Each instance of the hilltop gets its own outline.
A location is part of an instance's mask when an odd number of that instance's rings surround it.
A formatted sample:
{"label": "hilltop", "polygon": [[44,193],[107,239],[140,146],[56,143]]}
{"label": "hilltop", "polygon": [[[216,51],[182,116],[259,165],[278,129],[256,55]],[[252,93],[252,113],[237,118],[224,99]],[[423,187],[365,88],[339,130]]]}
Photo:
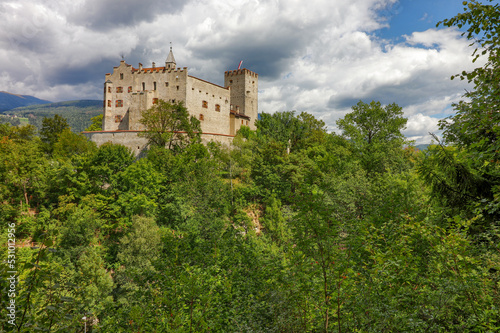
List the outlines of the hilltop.
{"label": "hilltop", "polygon": [[15,108],[39,104],[44,104],[51,103],[50,101],[39,99],[35,97],[27,95],[23,95],[15,94],[3,91],[0,91],[0,112],[8,111]]}

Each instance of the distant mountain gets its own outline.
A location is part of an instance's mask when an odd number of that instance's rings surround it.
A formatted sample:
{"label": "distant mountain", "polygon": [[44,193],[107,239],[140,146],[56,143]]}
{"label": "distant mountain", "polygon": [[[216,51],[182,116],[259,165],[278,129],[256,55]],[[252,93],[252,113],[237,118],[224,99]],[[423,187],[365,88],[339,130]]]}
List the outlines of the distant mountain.
{"label": "distant mountain", "polygon": [[42,126],[42,121],[44,117],[52,117],[56,114],[66,118],[73,132],[83,132],[91,123],[91,118],[103,113],[103,100],[77,100],[75,101],[69,101],[46,104],[26,106],[13,109],[8,111],[8,113],[14,116],[28,119],[29,123],[35,126],[40,130]]}
{"label": "distant mountain", "polygon": [[51,103],[52,102],[40,99],[27,95],[22,95],[14,94],[2,91],[0,93],[0,112],[7,111],[19,107],[27,106],[31,105]]}
{"label": "distant mountain", "polygon": [[43,104],[26,106],[17,108],[13,111],[17,112],[20,111],[24,112],[33,111],[38,112],[50,110],[54,111],[61,108],[67,108],[88,109],[86,108],[94,109],[98,108],[102,112],[103,102],[102,100],[77,100],[73,101],[69,101],[57,102],[53,103],[48,101],[49,104]]}
{"label": "distant mountain", "polygon": [[431,144],[419,144],[414,147],[422,151],[427,149],[430,145]]}

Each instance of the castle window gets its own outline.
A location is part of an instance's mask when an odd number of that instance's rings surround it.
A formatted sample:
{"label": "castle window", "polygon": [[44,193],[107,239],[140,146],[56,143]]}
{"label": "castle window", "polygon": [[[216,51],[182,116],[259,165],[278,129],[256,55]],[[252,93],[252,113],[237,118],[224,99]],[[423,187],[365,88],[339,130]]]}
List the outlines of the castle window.
{"label": "castle window", "polygon": [[132,91],[132,86],[129,86],[128,89],[128,93],[131,93]]}
{"label": "castle window", "polygon": [[122,74],[124,73],[120,73],[120,80],[123,80],[124,75]]}
{"label": "castle window", "polygon": [[123,87],[117,87],[116,90],[117,93],[122,93],[123,91]]}
{"label": "castle window", "polygon": [[217,104],[215,106],[215,111],[221,112],[220,111],[220,106],[221,105]]}
{"label": "castle window", "polygon": [[174,99],[172,99],[172,103],[175,103],[176,100]]}
{"label": "castle window", "polygon": [[243,125],[243,120],[241,120],[241,124]]}
{"label": "castle window", "polygon": [[202,107],[204,108],[208,108],[208,102],[206,101],[202,101]]}
{"label": "castle window", "polygon": [[165,86],[168,87],[169,86],[169,82],[165,82]]}
{"label": "castle window", "polygon": [[116,107],[123,107],[123,101],[121,100],[117,100],[116,103]]}
{"label": "castle window", "polygon": [[180,86],[176,86],[176,89],[179,90]]}
{"label": "castle window", "polygon": [[158,104],[158,98],[153,98],[153,104]]}
{"label": "castle window", "polygon": [[111,93],[112,92],[111,87],[108,87],[108,93]]}
{"label": "castle window", "polygon": [[122,121],[122,116],[120,115],[116,115],[115,118],[115,123],[118,123]]}
{"label": "castle window", "polygon": [[231,104],[230,107],[230,111],[234,111],[233,104]]}
{"label": "castle window", "polygon": [[145,82],[142,82],[142,90],[145,91]]}
{"label": "castle window", "polygon": [[199,115],[199,120],[202,121],[204,120],[204,115],[202,114]]}
{"label": "castle window", "polygon": [[157,83],[155,82],[153,82],[153,90],[155,90],[156,92],[157,88]]}
{"label": "castle window", "polygon": [[230,82],[231,85],[233,82],[233,80],[228,81]]}
{"label": "castle window", "polygon": [[246,124],[248,127],[248,121],[247,119]]}
{"label": "castle window", "polygon": [[112,106],[112,104],[111,100],[108,100],[107,102],[107,106],[110,107]]}

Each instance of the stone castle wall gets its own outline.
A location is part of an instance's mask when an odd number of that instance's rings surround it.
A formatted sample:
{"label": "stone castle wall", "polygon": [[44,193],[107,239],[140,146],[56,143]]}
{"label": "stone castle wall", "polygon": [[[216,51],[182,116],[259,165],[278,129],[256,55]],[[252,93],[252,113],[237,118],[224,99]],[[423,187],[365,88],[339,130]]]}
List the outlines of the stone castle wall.
{"label": "stone castle wall", "polygon": [[113,72],[106,74],[104,88],[104,106],[103,131],[84,134],[99,145],[109,141],[125,145],[134,151],[144,149],[147,140],[137,137],[138,131],[146,130],[140,122],[142,111],[149,109],[160,99],[172,103],[183,102],[190,114],[200,120],[201,129],[203,134],[203,140],[208,141],[212,140],[226,143],[243,126],[248,126],[252,129],[256,129],[255,124],[258,114],[258,75],[246,69],[228,71],[224,73],[225,87],[220,86],[189,75],[187,67],[177,69],[175,61],[171,50],[164,67],[158,67],[153,63],[152,67],[144,68],[141,63],[137,69],[122,60],[119,66],[113,68]]}

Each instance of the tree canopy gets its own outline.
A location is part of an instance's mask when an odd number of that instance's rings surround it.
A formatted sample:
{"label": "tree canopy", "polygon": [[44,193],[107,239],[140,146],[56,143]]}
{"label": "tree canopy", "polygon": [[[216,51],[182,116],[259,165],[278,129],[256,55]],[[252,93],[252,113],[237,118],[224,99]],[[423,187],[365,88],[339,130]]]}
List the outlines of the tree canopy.
{"label": "tree canopy", "polygon": [[148,139],[150,145],[161,147],[166,147],[173,151],[178,151],[191,143],[200,142],[201,129],[199,120],[189,114],[182,102],[171,103],[161,100],[159,100],[152,108],[142,112],[142,117],[140,121],[145,127],[146,131],[140,134]]}

